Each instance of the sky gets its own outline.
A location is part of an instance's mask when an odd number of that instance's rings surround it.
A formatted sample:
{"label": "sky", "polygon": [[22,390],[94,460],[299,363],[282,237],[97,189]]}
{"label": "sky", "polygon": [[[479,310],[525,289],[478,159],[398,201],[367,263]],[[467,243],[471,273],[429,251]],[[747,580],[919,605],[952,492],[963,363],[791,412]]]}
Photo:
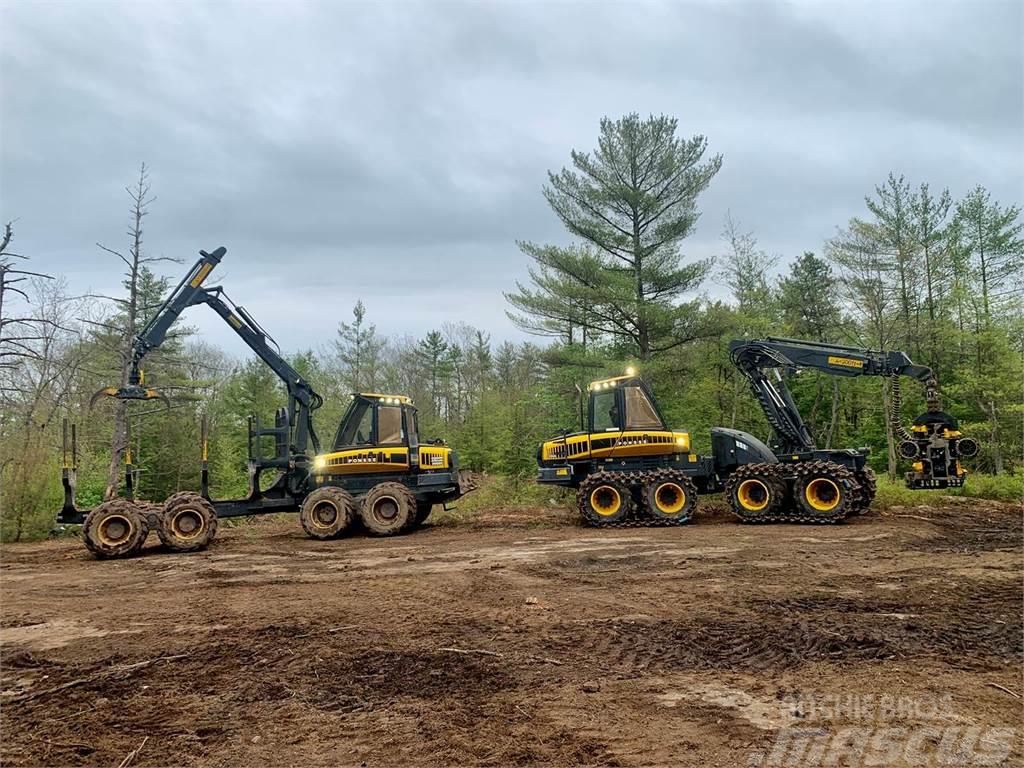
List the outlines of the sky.
{"label": "sky", "polygon": [[[602,116],[663,113],[678,117],[680,134],[703,134],[724,165],[698,203],[702,218],[681,248],[688,259],[722,253],[721,231],[728,213],[784,263],[806,250],[818,251],[837,228],[864,210],[863,198],[892,171],[959,195],[980,183],[1004,204],[1024,202],[1024,3],[1015,1],[635,2],[151,2],[109,3],[0,0],[0,219],[15,220],[16,250],[81,293],[117,291],[120,263],[94,244],[125,248],[129,201],[125,191],[145,161],[156,199],[146,220],[145,247],[150,254],[192,261],[199,249],[228,248],[216,280],[289,350],[326,343],[359,298],[381,333],[420,336],[446,322],[464,321],[491,333],[495,341],[527,338],[506,318],[503,293],[525,278],[528,264],[515,241],[571,242],[540,193],[548,172],[569,164],[570,150],[593,150]],[[245,351],[216,315],[198,307],[187,318],[207,339],[232,351]],[[176,281],[187,265],[160,263],[158,269]],[[716,298],[725,292],[714,277],[700,289]]]}

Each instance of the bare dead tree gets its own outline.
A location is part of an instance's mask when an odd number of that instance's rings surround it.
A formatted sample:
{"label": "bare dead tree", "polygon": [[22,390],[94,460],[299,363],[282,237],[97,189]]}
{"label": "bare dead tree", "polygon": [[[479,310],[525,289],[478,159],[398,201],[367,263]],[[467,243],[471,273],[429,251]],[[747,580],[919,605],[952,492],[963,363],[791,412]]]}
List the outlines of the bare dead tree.
{"label": "bare dead tree", "polygon": [[32,344],[42,338],[42,328],[52,320],[12,310],[12,305],[19,297],[28,302],[28,295],[20,284],[31,278],[54,279],[51,275],[20,268],[19,263],[29,260],[27,256],[9,251],[14,234],[12,221],[4,225],[3,235],[0,239],[0,369],[16,368],[24,359],[38,355]]}
{"label": "bare dead tree", "polygon": [[[151,196],[151,187],[147,165],[141,163],[137,182],[125,188],[131,201],[130,211],[129,246],[127,254],[97,242],[100,249],[120,259],[125,265],[125,278],[126,297],[112,299],[123,311],[123,324],[118,329],[116,356],[121,364],[120,385],[127,386],[131,367],[132,347],[138,328],[140,314],[146,309],[140,306],[139,288],[141,275],[146,264],[162,261],[175,261],[167,257],[146,255],[143,249],[144,239],[143,221],[156,198]],[[127,412],[127,402],[117,399],[115,408],[111,458],[104,498],[109,499],[116,495],[122,462],[128,445]]]}

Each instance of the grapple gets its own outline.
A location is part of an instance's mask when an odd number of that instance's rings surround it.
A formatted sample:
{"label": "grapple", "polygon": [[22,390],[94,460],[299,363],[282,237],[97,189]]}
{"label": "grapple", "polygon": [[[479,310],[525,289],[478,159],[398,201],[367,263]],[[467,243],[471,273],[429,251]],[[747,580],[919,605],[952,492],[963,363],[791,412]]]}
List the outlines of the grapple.
{"label": "grapple", "polygon": [[160,400],[170,407],[170,402],[166,395],[155,389],[139,385],[129,385],[122,387],[107,387],[99,390],[90,398],[89,407],[94,407],[97,402],[106,396],[122,400]]}

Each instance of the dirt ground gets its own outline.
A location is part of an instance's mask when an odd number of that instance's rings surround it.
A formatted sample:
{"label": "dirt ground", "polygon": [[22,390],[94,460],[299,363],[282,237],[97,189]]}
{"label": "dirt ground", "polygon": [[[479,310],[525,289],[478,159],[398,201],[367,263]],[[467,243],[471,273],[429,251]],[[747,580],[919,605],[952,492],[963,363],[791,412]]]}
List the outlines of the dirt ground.
{"label": "dirt ground", "polygon": [[[952,498],[930,506],[896,509],[829,527],[740,525],[713,506],[685,528],[594,531],[544,509],[493,511],[466,525],[429,524],[415,534],[387,540],[353,537],[327,543],[305,539],[295,519],[223,528],[209,551],[182,556],[151,546],[135,560],[94,561],[76,539],[2,549],[0,760],[5,765],[304,765],[656,765],[743,766],[770,763],[779,734],[802,725],[830,734],[839,726],[1019,728],[1022,711],[1022,513],[1018,506]],[[1023,763],[1019,731],[1006,764]],[[884,715],[864,703],[888,701]]]}

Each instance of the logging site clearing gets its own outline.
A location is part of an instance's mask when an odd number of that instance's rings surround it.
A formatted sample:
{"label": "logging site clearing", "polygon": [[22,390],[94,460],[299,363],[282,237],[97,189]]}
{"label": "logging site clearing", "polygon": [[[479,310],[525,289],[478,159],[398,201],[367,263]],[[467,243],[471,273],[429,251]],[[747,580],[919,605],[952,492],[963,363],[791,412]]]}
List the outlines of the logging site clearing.
{"label": "logging site clearing", "polygon": [[[721,502],[710,502],[686,528],[585,530],[570,511],[538,507],[485,510],[466,520],[435,514],[414,537],[311,541],[288,516],[228,526],[206,551],[172,555],[153,540],[137,558],[98,562],[74,539],[4,546],[2,565],[2,764],[7,765],[400,765],[769,765],[780,734],[796,726],[829,729],[858,719],[847,702],[894,697],[885,726],[1016,728],[1022,705],[1021,518],[1019,505],[934,495],[927,504],[889,508],[834,526],[738,526]],[[1022,759],[1019,735],[1014,735],[1009,761]]]}

